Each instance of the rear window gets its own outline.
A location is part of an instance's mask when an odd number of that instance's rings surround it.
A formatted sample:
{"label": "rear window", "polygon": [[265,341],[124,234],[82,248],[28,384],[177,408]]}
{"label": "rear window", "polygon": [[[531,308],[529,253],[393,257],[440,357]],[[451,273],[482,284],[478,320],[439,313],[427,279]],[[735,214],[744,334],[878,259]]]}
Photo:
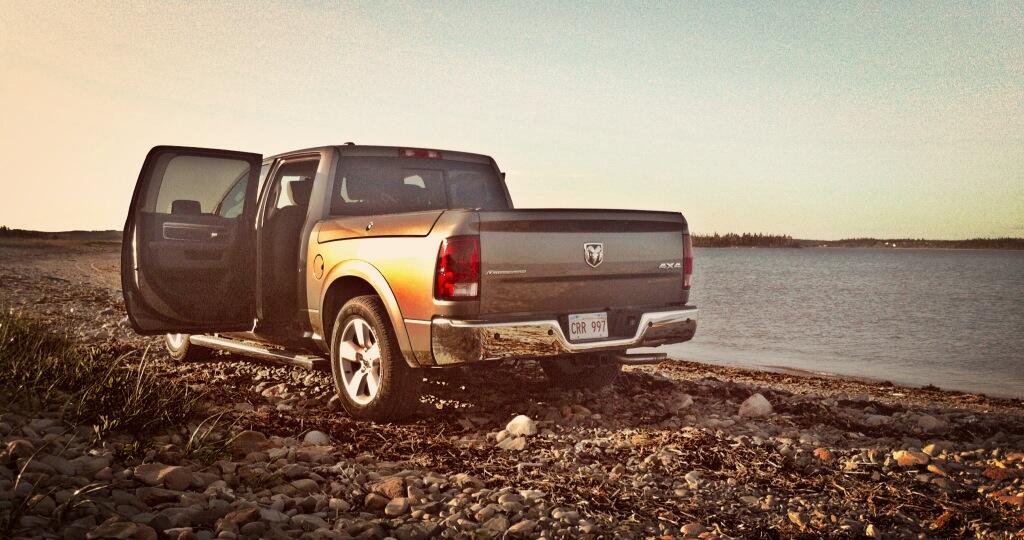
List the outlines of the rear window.
{"label": "rear window", "polygon": [[502,185],[495,170],[490,165],[446,160],[406,158],[347,158],[342,160],[341,169],[335,181],[331,210],[333,215],[371,215],[460,208],[491,210],[506,210],[508,205]]}

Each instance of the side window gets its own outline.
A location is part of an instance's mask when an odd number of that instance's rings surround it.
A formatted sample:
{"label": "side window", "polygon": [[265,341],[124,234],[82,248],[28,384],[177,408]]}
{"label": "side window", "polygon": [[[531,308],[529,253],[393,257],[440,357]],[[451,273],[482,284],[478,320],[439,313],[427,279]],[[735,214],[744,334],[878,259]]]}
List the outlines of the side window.
{"label": "side window", "polygon": [[448,196],[451,208],[478,208],[484,210],[503,210],[509,207],[499,180],[489,171],[467,170],[451,170],[448,174]]}
{"label": "side window", "polygon": [[[163,165],[162,179],[147,198],[147,206],[157,213],[176,214],[215,214],[228,193],[238,184],[244,184],[249,172],[249,166],[247,162],[228,159],[186,155],[171,156]],[[243,201],[245,195],[243,186],[241,194]]]}
{"label": "side window", "polygon": [[238,180],[219,203],[216,213],[222,217],[229,218],[234,218],[242,214],[244,208],[245,194],[248,181],[246,176]]}
{"label": "side window", "polygon": [[[248,183],[248,174],[246,173],[236,181],[232,188],[224,196],[219,204],[215,213],[226,218],[234,218],[242,214],[244,210],[244,205],[246,190]],[[269,163],[261,168],[258,186],[262,187],[270,168]]]}
{"label": "side window", "polygon": [[339,215],[366,215],[411,212],[447,208],[447,203],[443,171],[427,169],[390,169],[361,165],[351,165],[342,169],[332,207],[332,213]]}
{"label": "side window", "polygon": [[320,160],[315,158],[286,162],[277,169],[268,199],[270,203],[268,210],[268,218],[288,207],[297,207],[304,208],[308,207],[314,181]]}
{"label": "side window", "polygon": [[477,208],[487,210],[506,210],[509,205],[502,182],[495,169],[489,164],[446,160],[375,157],[351,157],[342,159],[340,168],[335,180],[330,212],[334,215],[373,215],[455,208]]}

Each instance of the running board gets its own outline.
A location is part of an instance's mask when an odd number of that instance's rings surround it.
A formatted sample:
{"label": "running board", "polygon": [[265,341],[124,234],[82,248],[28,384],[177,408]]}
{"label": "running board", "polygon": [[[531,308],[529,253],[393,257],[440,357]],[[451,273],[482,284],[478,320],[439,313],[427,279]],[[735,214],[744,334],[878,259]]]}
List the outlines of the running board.
{"label": "running board", "polygon": [[250,356],[312,370],[329,371],[329,360],[318,356],[297,354],[278,349],[270,349],[251,343],[218,336],[200,335],[190,335],[189,339],[190,343],[201,346]]}
{"label": "running board", "polygon": [[612,356],[623,365],[639,365],[658,364],[667,359],[667,353],[628,354],[623,353],[614,355]]}

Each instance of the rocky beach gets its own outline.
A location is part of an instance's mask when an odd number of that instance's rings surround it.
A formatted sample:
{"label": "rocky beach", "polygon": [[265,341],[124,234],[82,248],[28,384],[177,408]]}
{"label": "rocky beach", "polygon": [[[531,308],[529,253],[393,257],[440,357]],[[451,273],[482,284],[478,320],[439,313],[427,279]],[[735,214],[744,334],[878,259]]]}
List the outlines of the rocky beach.
{"label": "rocky beach", "polygon": [[658,365],[627,368],[614,386],[597,393],[560,391],[547,386],[538,367],[528,362],[506,362],[427,372],[431,394],[408,423],[380,425],[354,421],[340,411],[330,375],[223,354],[199,363],[177,364],[167,356],[159,339],[137,336],[127,325],[119,288],[119,244],[113,242],[9,240],[0,245],[0,299],[10,325],[21,319],[40,323],[72,344],[112,358],[144,358],[146,372],[195,401],[194,413],[145,433],[74,422],[58,391],[41,396],[6,388],[0,418],[0,536],[68,538],[545,538],[926,537],[1017,537],[1024,534],[1024,401],[928,388],[911,388],[880,382],[756,371],[675,360]]}

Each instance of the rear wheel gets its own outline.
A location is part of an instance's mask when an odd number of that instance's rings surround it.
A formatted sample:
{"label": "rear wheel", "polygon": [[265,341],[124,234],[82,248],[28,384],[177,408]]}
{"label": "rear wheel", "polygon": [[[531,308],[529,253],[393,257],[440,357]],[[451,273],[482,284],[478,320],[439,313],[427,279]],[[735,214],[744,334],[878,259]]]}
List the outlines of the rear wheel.
{"label": "rear wheel", "polygon": [[621,371],[621,364],[610,356],[599,354],[578,354],[573,356],[547,359],[541,359],[540,364],[547,378],[555,385],[564,388],[597,390],[612,384]]}
{"label": "rear wheel", "polygon": [[203,360],[208,358],[212,355],[213,350],[208,348],[195,345],[190,343],[189,334],[165,334],[165,346],[170,356],[175,360],[182,362],[189,362]]}
{"label": "rear wheel", "polygon": [[375,296],[360,296],[348,301],[337,314],[332,330],[331,347],[331,365],[336,388],[344,408],[352,417],[381,422],[398,420],[414,412],[419,404],[422,375],[415,369],[408,366],[398,346],[393,329],[382,302]]}

